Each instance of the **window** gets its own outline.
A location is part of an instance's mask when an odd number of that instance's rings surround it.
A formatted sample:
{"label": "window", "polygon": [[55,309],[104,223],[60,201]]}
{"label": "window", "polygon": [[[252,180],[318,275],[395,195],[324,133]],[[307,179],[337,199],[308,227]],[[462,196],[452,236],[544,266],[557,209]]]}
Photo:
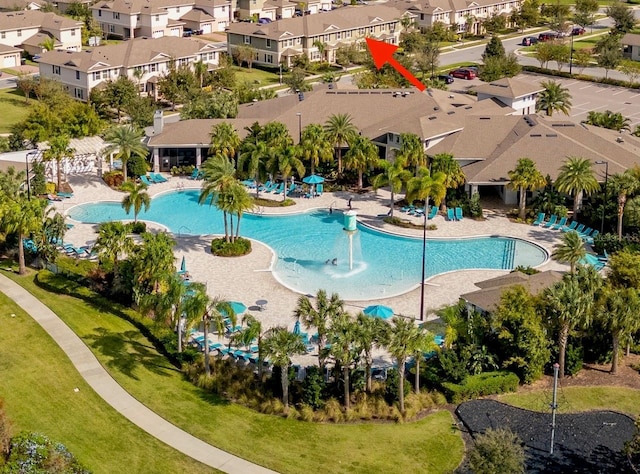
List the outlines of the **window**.
{"label": "window", "polygon": [[60,75],[60,66],[58,66],[54,65],[53,68],[53,74]]}
{"label": "window", "polygon": [[180,11],[180,7],[178,7],[180,6],[176,7],[176,13],[179,13]]}
{"label": "window", "polygon": [[95,81],[100,80],[100,72],[94,72],[93,75],[93,80]]}
{"label": "window", "polygon": [[80,71],[75,71],[76,80],[80,80]]}
{"label": "window", "polygon": [[251,37],[246,35],[244,35],[244,44],[251,44]]}
{"label": "window", "polygon": [[149,71],[152,72],[156,72],[157,70],[157,64],[155,63],[149,65]]}
{"label": "window", "polygon": [[76,36],[76,30],[74,29],[72,30],[71,31],[71,36]]}
{"label": "window", "polygon": [[336,40],[338,40],[342,39],[342,33],[340,32],[336,32]]}
{"label": "window", "polygon": [[119,12],[115,12],[111,13],[113,14],[113,19],[120,19],[120,15]]}
{"label": "window", "polygon": [[349,30],[345,32],[345,38],[351,38],[352,36],[352,32],[353,31]]}
{"label": "window", "polygon": [[17,31],[17,36],[20,37],[22,36],[22,31],[23,30],[19,29]]}
{"label": "window", "polygon": [[74,88],[74,96],[79,99],[83,99],[84,97],[84,93],[83,89],[78,88]]}
{"label": "window", "polygon": [[155,20],[157,22],[161,21],[160,20],[160,15],[156,15]]}
{"label": "window", "polygon": [[179,64],[180,66],[184,66],[188,64],[188,59],[186,58],[180,58],[179,60]]}
{"label": "window", "polygon": [[270,39],[266,39],[266,48],[271,48],[271,41]]}
{"label": "window", "polygon": [[330,40],[330,35],[328,34],[326,35],[324,35],[323,41],[325,42],[329,42]]}
{"label": "window", "polygon": [[5,39],[6,37],[6,32],[1,32],[0,37],[1,39]]}
{"label": "window", "polygon": [[265,62],[272,64],[273,62],[273,55],[266,55],[265,53]]}
{"label": "window", "polygon": [[365,28],[359,28],[358,33],[361,37],[362,36],[365,34]]}
{"label": "window", "polygon": [[227,7],[223,6],[221,8],[222,13],[223,12],[225,12],[225,8]]}
{"label": "window", "polygon": [[141,19],[141,15],[139,14],[136,16],[136,20],[139,22]]}
{"label": "window", "polygon": [[109,33],[115,33],[115,25],[109,24]]}
{"label": "window", "polygon": [[98,10],[98,16],[101,17],[102,15],[102,10]]}

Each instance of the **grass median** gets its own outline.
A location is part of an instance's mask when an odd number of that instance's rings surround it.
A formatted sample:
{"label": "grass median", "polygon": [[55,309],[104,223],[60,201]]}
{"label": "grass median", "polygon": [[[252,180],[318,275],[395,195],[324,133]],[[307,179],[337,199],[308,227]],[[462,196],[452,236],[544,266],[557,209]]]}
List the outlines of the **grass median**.
{"label": "grass median", "polygon": [[312,424],[258,413],[205,392],[185,381],[180,372],[167,362],[135,327],[119,316],[131,310],[113,305],[105,305],[99,297],[85,288],[46,272],[41,272],[37,282],[33,275],[25,277],[9,275],[52,309],[80,336],[117,381],[132,395],[166,419],[203,440],[239,456],[283,473],[322,472],[405,472],[408,467],[415,472],[434,473],[452,472],[461,460],[464,447],[459,434],[454,430],[450,413],[442,410],[416,422],[403,424],[384,423],[348,424]]}

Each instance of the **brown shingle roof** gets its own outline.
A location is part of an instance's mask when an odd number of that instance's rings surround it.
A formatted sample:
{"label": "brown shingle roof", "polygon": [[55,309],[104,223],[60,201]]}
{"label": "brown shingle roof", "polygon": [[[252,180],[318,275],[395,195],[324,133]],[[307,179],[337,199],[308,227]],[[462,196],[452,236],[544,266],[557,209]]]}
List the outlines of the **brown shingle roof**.
{"label": "brown shingle roof", "polygon": [[232,123],[241,138],[244,138],[248,133],[244,128],[250,126],[257,120],[253,119],[236,119],[232,120],[220,119],[200,119],[198,120],[186,120],[165,124],[162,133],[149,138],[148,145],[152,147],[163,146],[200,146],[205,147],[210,144],[210,134],[213,126],[222,122]]}
{"label": "brown shingle roof", "polygon": [[502,97],[515,99],[540,92],[545,89],[539,85],[536,85],[510,78],[504,78],[490,83],[477,86],[473,88],[476,92],[498,97]]}
{"label": "brown shingle roof", "polygon": [[80,27],[82,23],[72,19],[54,14],[50,12],[42,12],[38,10],[26,10],[28,11],[0,12],[0,31],[14,30],[19,29],[38,27],[49,30],[53,29],[60,30]]}
{"label": "brown shingle roof", "polygon": [[638,34],[626,33],[621,40],[621,44],[624,45],[640,46],[640,34]]}
{"label": "brown shingle roof", "polygon": [[194,8],[180,18],[180,20],[197,22],[210,21],[214,20],[214,17],[210,15],[210,14],[199,8]]}

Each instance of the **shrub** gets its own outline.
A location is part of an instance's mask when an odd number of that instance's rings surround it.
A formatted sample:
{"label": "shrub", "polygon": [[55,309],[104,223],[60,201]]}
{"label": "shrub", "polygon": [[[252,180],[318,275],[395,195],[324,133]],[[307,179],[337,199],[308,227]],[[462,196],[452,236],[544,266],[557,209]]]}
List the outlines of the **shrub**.
{"label": "shrub", "polygon": [[130,223],[130,229],[131,233],[136,234],[141,234],[145,232],[146,232],[146,223],[142,221],[136,221],[138,222],[134,222]]}
{"label": "shrub", "polygon": [[487,372],[467,377],[461,384],[457,384],[449,382],[443,382],[442,385],[446,397],[449,402],[458,404],[465,400],[477,398],[483,396],[514,391],[517,389],[519,382],[518,376],[511,372],[501,371],[495,372]]}
{"label": "shrub", "polygon": [[233,257],[246,255],[251,252],[251,241],[247,239],[241,238],[236,239],[234,242],[227,242],[223,237],[218,239],[213,239],[211,245],[211,251],[213,255],[225,257]]}
{"label": "shrub", "polygon": [[500,429],[493,430],[489,428],[484,434],[477,436],[475,445],[469,454],[469,463],[472,471],[477,474],[519,474],[525,472],[525,453],[520,440],[517,435],[513,433],[508,429]]}
{"label": "shrub", "polygon": [[299,419],[302,421],[309,422],[313,422],[314,418],[314,411],[312,407],[304,404],[300,406],[299,411]]}
{"label": "shrub", "polygon": [[483,210],[480,201],[480,195],[476,191],[471,197],[469,203],[469,213],[472,218],[478,219],[483,217]]}
{"label": "shrub", "polygon": [[565,374],[573,376],[581,370],[583,366],[584,353],[583,349],[581,345],[568,344],[565,353]]}
{"label": "shrub", "polygon": [[[388,370],[384,394],[384,398],[389,405],[391,405],[398,401],[399,383],[400,372],[394,368]],[[408,395],[411,389],[411,384],[406,382],[404,384],[404,393],[405,397]]]}
{"label": "shrub", "polygon": [[342,411],[342,405],[335,398],[331,398],[326,402],[324,410],[326,412],[327,418],[335,422],[342,422],[344,419],[344,415]]}
{"label": "shrub", "polygon": [[303,404],[313,409],[321,408],[324,404],[323,395],[326,385],[321,369],[317,366],[310,366],[306,368],[306,376],[302,384],[302,390],[301,399]]}
{"label": "shrub", "polygon": [[603,254],[605,249],[609,253],[614,253],[623,249],[626,243],[621,239],[618,238],[617,234],[611,233],[597,235],[594,239],[594,250],[599,254]]}
{"label": "shrub", "polygon": [[89,473],[75,458],[67,449],[63,444],[52,441],[44,435],[36,433],[23,433],[12,439],[9,456],[6,464],[3,469],[3,472],[60,472],[78,474]]}
{"label": "shrub", "polygon": [[133,176],[137,177],[146,175],[147,171],[149,171],[149,166],[146,158],[137,155],[131,157],[127,162],[127,169],[129,176]]}
{"label": "shrub", "polygon": [[114,188],[120,188],[120,187],[124,181],[124,177],[121,171],[112,171],[103,174],[103,180],[109,187]]}
{"label": "shrub", "polygon": [[[54,194],[56,191],[56,185],[55,183],[47,182],[45,185],[45,193],[48,194]],[[34,194],[43,194],[41,193],[36,193],[34,189]]]}
{"label": "shrub", "polygon": [[[30,181],[31,190],[33,194],[38,195],[46,194],[50,193],[46,188],[46,183],[44,170],[44,166],[41,162],[36,162],[32,164],[33,176]],[[55,191],[55,184],[54,187],[51,192]]]}

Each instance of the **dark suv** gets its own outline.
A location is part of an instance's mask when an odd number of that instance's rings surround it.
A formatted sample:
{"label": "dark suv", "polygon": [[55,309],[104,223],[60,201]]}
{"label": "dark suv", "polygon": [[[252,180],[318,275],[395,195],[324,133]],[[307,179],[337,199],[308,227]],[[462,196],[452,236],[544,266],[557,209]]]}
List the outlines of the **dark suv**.
{"label": "dark suv", "polygon": [[557,39],[558,37],[559,36],[555,33],[550,32],[546,33],[543,33],[539,34],[538,40],[541,42],[552,41]]}

